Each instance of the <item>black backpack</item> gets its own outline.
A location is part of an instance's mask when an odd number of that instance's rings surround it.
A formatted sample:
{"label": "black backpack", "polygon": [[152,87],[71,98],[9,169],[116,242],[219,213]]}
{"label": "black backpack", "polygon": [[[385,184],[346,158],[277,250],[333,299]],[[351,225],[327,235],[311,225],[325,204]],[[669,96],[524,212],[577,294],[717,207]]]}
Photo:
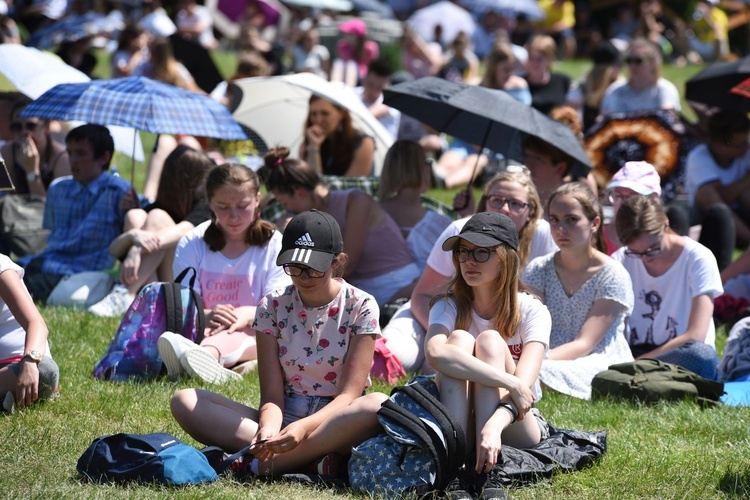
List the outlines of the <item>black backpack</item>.
{"label": "black backpack", "polygon": [[444,490],[463,464],[466,451],[466,440],[463,430],[448,410],[438,399],[437,388],[433,380],[423,377],[419,377],[405,386],[395,387],[378,412],[378,418],[385,432],[353,448],[349,466],[349,479],[352,487],[373,494],[389,497],[411,494],[419,496],[432,491]]}

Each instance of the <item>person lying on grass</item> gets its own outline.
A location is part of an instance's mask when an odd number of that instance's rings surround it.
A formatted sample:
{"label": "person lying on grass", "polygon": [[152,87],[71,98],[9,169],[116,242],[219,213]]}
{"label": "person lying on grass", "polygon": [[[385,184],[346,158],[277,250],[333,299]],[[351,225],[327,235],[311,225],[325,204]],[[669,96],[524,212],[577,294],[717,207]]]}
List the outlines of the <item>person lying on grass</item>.
{"label": "person lying on grass", "polygon": [[311,210],[295,216],[285,229],[281,250],[276,261],[292,278],[293,284],[285,289],[269,293],[258,306],[253,327],[257,339],[261,403],[258,410],[211,392],[197,389],[187,389],[177,392],[171,403],[172,414],[185,431],[198,441],[234,452],[253,443],[252,454],[232,465],[232,470],[242,475],[269,475],[305,471],[336,476],[345,476],[345,467],[340,455],[348,455],[352,447],[381,431],[375,415],[387,396],[378,392],[361,396],[370,384],[368,374],[372,362],[375,341],[380,335],[378,321],[379,309],[372,296],[350,285],[340,278],[347,261],[339,225],[328,213]]}

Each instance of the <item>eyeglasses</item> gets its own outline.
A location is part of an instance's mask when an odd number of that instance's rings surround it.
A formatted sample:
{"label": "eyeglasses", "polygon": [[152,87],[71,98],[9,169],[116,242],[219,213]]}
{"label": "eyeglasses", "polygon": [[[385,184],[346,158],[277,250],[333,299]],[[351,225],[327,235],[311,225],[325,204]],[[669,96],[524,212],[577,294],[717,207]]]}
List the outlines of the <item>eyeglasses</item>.
{"label": "eyeglasses", "polygon": [[39,122],[28,121],[24,122],[17,122],[19,121],[10,123],[10,130],[13,132],[21,132],[24,127],[30,132],[34,132],[36,128],[39,124]]}
{"label": "eyeglasses", "polygon": [[513,199],[508,199],[498,196],[491,196],[487,198],[487,205],[492,208],[498,210],[502,209],[507,203],[508,207],[511,212],[522,212],[530,204]]}
{"label": "eyeglasses", "polygon": [[308,267],[303,268],[298,266],[288,265],[283,266],[284,271],[287,275],[295,277],[300,276],[304,273],[310,278],[322,278],[325,274],[325,272],[318,271]]}
{"label": "eyeglasses", "polygon": [[649,249],[644,252],[635,252],[631,250],[626,248],[624,251],[625,255],[632,258],[641,258],[645,257],[650,258],[654,258],[660,255],[664,251],[661,245],[657,246],[659,247]]}
{"label": "eyeglasses", "polygon": [[454,248],[453,253],[459,263],[464,263],[468,260],[469,256],[477,263],[483,263],[489,260],[490,256],[495,253],[496,247],[490,248],[480,247],[470,250],[464,247]]}
{"label": "eyeglasses", "polygon": [[611,191],[608,197],[609,201],[613,204],[622,202],[631,196],[627,195],[615,191]]}
{"label": "eyeglasses", "polygon": [[653,62],[653,58],[647,57],[642,57],[632,56],[630,57],[626,57],[624,60],[626,64],[639,65],[646,63],[650,63]]}

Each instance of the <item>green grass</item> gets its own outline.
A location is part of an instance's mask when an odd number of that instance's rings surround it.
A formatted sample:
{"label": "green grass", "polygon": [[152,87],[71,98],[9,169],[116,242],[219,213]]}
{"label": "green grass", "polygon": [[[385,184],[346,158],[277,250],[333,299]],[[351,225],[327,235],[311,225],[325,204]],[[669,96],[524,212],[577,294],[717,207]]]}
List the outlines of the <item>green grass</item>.
{"label": "green grass", "polygon": [[[77,460],[95,437],[120,432],[141,433],[170,432],[187,443],[200,446],[183,432],[170,415],[168,401],[176,389],[193,386],[197,383],[188,379],[174,384],[165,379],[144,383],[113,383],[94,380],[91,376],[92,367],[104,352],[118,325],[118,320],[96,318],[84,312],[42,306],[42,312],[49,325],[52,350],[61,370],[60,399],[36,406],[10,417],[0,414],[0,490],[5,498],[35,497],[56,498],[241,498],[366,498],[354,492],[343,492],[294,484],[239,483],[227,478],[213,484],[183,488],[95,485],[79,481],[75,469]],[[750,494],[750,413],[747,408],[725,407],[702,409],[689,402],[644,407],[611,401],[593,403],[547,392],[539,405],[541,412],[557,427],[589,431],[608,430],[608,452],[602,459],[587,469],[570,474],[558,474],[549,481],[509,491],[513,498],[682,498],[693,499],[736,497],[747,498]],[[257,376],[250,375],[239,384],[217,387],[222,394],[250,405],[258,405],[259,393]],[[387,392],[389,387],[377,385],[376,390]]]}

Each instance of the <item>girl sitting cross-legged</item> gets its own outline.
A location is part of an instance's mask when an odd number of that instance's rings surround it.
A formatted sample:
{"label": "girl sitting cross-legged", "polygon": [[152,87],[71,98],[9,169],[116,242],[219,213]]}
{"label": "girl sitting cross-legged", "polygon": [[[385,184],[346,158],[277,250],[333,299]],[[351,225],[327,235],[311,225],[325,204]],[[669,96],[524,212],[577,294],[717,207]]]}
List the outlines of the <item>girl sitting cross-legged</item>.
{"label": "girl sitting cross-legged", "polygon": [[268,294],[258,306],[253,328],[257,339],[261,398],[259,410],[208,391],[196,389],[181,390],[172,398],[171,408],[175,419],[193,438],[207,445],[216,445],[233,452],[254,443],[251,455],[233,465],[233,471],[253,475],[267,475],[307,471],[330,475],[342,475],[340,455],[348,455],[352,447],[381,431],[375,414],[387,396],[377,392],[362,397],[364,389],[370,385],[368,375],[373,356],[375,340],[380,334],[378,322],[379,310],[372,296],[350,285],[340,277],[346,264],[341,233],[337,222],[327,213],[310,210],[294,217],[286,228],[276,264],[292,277],[293,284],[285,289]]}

